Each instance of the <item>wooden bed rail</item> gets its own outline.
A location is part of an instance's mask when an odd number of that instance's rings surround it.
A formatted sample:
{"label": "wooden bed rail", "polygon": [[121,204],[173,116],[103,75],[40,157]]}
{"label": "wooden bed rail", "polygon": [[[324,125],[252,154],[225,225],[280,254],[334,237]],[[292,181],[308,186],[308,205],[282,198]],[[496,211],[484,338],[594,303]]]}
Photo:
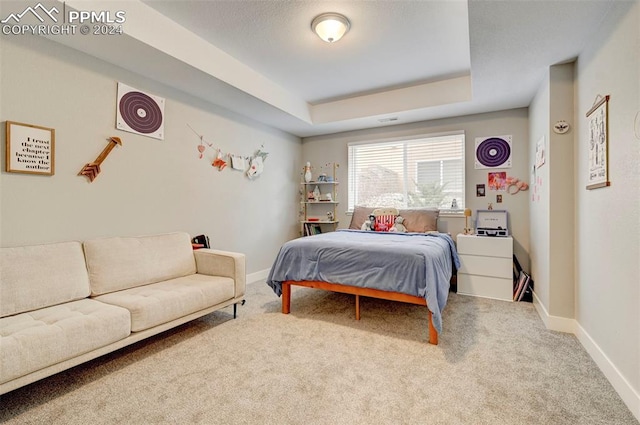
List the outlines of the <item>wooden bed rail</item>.
{"label": "wooden bed rail", "polygon": [[[359,297],[363,296],[427,306],[426,300],[421,297],[409,295],[397,292],[384,291],[375,289],[358,287],[317,281],[284,281],[282,284],[282,314],[290,314],[291,294],[291,286],[293,285],[355,295],[356,320],[360,320],[360,314]],[[434,345],[438,345],[438,333],[433,325],[431,312],[427,307],[428,317],[429,343]]]}

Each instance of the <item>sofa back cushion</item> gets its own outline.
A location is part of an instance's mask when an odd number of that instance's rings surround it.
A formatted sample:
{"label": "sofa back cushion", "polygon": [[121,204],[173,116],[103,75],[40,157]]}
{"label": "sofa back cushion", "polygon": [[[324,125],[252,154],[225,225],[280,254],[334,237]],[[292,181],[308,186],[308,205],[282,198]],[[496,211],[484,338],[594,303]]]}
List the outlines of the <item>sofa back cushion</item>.
{"label": "sofa back cushion", "polygon": [[196,266],[190,236],[182,232],[157,235],[136,237],[119,237],[89,240],[84,242],[84,247],[91,288],[91,295],[95,296],[184,276],[196,273]]}
{"label": "sofa back cushion", "polygon": [[68,242],[31,246],[4,248],[0,248],[0,317],[4,317],[17,314],[88,297],[90,293],[89,282],[81,242]]}

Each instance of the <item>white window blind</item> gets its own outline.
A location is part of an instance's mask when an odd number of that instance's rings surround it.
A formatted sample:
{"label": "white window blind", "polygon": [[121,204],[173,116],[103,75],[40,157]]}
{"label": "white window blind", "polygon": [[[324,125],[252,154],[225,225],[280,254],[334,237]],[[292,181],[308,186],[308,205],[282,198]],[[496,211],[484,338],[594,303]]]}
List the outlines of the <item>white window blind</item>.
{"label": "white window blind", "polygon": [[465,201],[465,192],[464,133],[417,138],[416,139],[366,143],[353,143],[348,145],[348,207],[351,211],[354,206],[407,208],[414,207],[434,207],[443,210],[457,210],[464,209]]}

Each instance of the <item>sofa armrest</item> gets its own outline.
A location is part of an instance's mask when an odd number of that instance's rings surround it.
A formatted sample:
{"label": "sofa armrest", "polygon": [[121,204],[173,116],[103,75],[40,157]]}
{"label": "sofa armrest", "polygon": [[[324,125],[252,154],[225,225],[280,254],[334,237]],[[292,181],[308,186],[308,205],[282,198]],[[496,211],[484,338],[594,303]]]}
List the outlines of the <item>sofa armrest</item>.
{"label": "sofa armrest", "polygon": [[214,276],[220,276],[232,278],[235,283],[235,299],[244,296],[246,285],[246,278],[245,255],[240,253],[231,252],[211,249],[196,249],[194,253],[196,264],[197,273]]}

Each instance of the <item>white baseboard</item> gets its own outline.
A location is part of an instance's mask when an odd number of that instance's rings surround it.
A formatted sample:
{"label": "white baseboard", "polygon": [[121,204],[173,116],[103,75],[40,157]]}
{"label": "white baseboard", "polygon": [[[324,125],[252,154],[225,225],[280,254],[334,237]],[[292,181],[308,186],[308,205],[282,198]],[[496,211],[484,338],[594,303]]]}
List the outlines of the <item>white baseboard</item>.
{"label": "white baseboard", "polygon": [[263,270],[249,274],[247,274],[246,279],[247,284],[249,284],[257,282],[265,282],[270,270],[270,268]]}
{"label": "white baseboard", "polygon": [[533,304],[546,327],[551,330],[562,332],[575,334],[577,322],[573,319],[555,316],[551,316],[546,309],[539,299],[534,290],[533,295]]}
{"label": "white baseboard", "polygon": [[577,328],[576,336],[586,350],[615,389],[637,420],[640,421],[640,394],[634,389],[604,352],[601,349],[586,331],[578,323]]}
{"label": "white baseboard", "polygon": [[534,306],[546,327],[551,330],[574,334],[614,388],[618,394],[637,420],[640,421],[640,395],[630,384],[604,352],[580,324],[574,319],[551,316],[534,292],[533,297]]}

